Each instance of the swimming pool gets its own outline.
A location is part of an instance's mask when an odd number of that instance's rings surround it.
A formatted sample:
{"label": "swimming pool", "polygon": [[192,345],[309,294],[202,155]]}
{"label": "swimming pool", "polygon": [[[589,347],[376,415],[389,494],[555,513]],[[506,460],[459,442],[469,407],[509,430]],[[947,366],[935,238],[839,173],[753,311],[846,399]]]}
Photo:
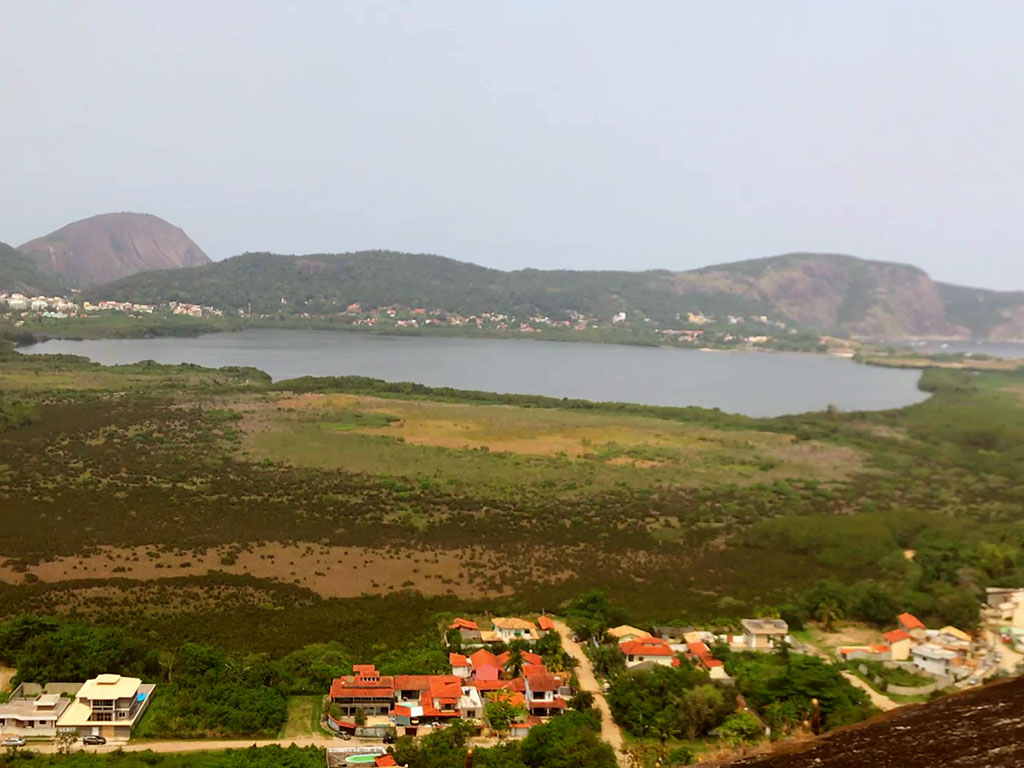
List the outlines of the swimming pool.
{"label": "swimming pool", "polygon": [[366,755],[356,755],[346,758],[345,763],[348,765],[361,765],[374,764],[376,756],[371,754]]}

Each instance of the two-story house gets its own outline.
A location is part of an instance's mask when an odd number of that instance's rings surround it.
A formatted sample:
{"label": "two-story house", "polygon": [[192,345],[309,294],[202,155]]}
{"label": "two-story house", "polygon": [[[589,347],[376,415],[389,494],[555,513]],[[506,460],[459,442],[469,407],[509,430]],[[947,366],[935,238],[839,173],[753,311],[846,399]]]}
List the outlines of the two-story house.
{"label": "two-story house", "polygon": [[75,730],[81,735],[99,735],[109,739],[126,739],[130,737],[132,727],[137,723],[148,704],[155,685],[142,683],[141,679],[111,674],[105,674],[89,680],[79,689],[73,702],[66,708],[57,721],[57,730]]}

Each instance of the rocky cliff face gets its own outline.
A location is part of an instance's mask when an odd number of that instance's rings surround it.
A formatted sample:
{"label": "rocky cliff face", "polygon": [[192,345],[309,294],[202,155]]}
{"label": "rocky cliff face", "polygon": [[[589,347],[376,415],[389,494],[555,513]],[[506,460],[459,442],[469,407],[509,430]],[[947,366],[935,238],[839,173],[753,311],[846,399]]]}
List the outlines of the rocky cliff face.
{"label": "rocky cliff face", "polygon": [[906,265],[867,261],[847,256],[827,254],[790,254],[782,256],[711,267],[675,275],[676,289],[680,294],[703,294],[711,299],[716,295],[729,294],[742,298],[753,306],[763,306],[801,327],[829,331],[839,331],[869,337],[938,336],[950,338],[971,335],[969,330],[950,321],[936,283],[922,270]]}
{"label": "rocky cliff face", "polygon": [[43,270],[63,277],[70,282],[81,285],[104,283],[140,272],[196,266],[209,263],[209,258],[182,230],[159,218],[148,214],[116,213],[96,216],[72,223],[50,234],[24,244],[17,249],[32,257]]}

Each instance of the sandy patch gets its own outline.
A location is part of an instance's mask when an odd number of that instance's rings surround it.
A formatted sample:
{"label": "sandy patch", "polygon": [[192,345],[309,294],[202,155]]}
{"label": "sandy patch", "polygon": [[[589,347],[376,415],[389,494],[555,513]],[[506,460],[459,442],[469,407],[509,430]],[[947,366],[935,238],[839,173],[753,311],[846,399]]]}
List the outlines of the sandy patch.
{"label": "sandy patch", "polygon": [[133,548],[103,548],[93,555],[56,559],[28,567],[26,572],[15,571],[4,559],[0,564],[0,582],[21,583],[27,573],[49,583],[72,580],[123,578],[142,580],[204,575],[214,571],[243,574],[297,584],[326,597],[355,597],[362,594],[414,589],[426,595],[453,593],[462,597],[503,595],[508,591],[495,583],[494,570],[486,569],[490,578],[478,580],[472,575],[479,570],[467,567],[467,560],[476,560],[478,556],[457,550],[416,550],[408,549],[372,550],[362,548],[305,544],[287,545],[272,542],[253,545],[224,559],[230,548],[209,549],[202,553],[171,553],[148,546]]}

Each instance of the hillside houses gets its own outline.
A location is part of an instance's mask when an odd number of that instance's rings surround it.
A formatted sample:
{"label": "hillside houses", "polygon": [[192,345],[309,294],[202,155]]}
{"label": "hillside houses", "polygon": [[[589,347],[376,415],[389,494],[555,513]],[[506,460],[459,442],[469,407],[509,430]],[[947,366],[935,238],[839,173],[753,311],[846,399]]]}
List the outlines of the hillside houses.
{"label": "hillside houses", "polygon": [[922,621],[911,613],[903,613],[896,617],[898,627],[883,634],[884,643],[839,647],[836,654],[844,661],[866,660],[912,666],[930,675],[953,679],[967,677],[979,668],[979,655],[986,655],[988,650],[973,642],[971,636],[958,628],[948,625],[938,629],[928,629]]}
{"label": "hillside houses", "polygon": [[540,616],[536,622],[520,618],[495,617],[490,620],[491,629],[481,629],[478,622],[460,617],[455,619],[447,628],[447,638],[450,645],[454,635],[458,637],[460,645],[465,646],[494,644],[521,641],[531,644],[535,643],[548,632],[555,629],[550,617]]}

